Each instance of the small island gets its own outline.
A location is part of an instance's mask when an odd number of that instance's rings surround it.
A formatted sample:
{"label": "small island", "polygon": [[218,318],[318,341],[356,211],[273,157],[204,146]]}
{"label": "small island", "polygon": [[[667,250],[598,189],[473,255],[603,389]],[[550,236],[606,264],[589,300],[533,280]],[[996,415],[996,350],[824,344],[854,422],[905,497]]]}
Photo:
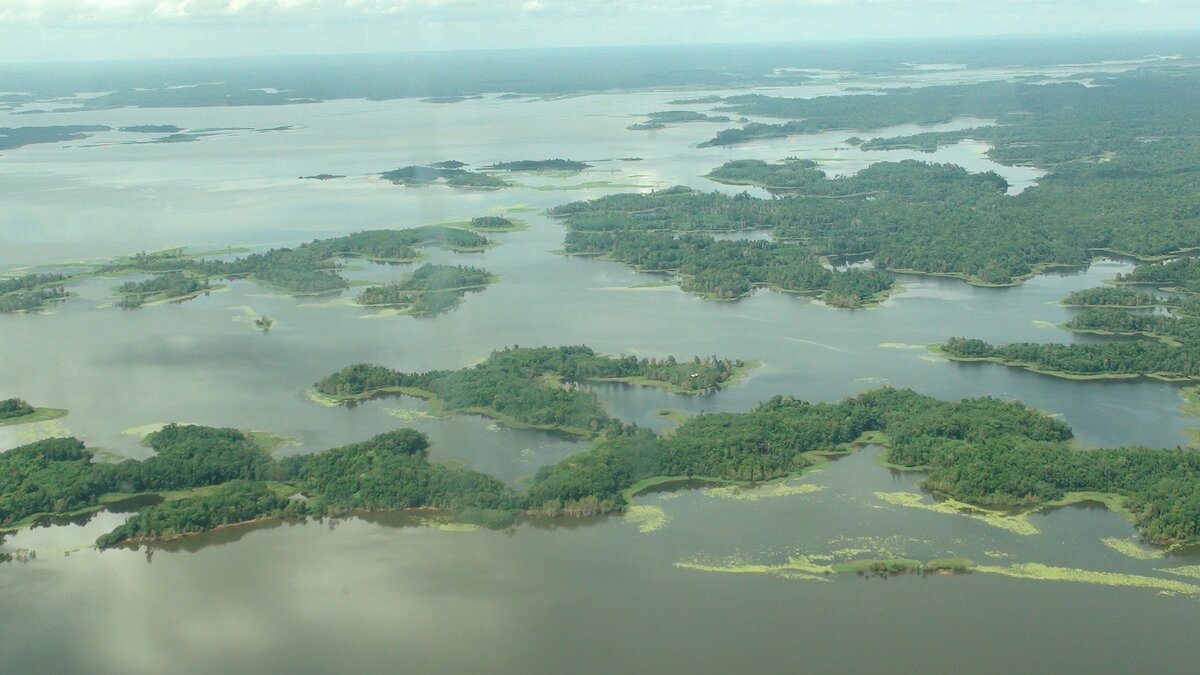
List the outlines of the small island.
{"label": "small island", "polygon": [[120,285],[113,292],[121,297],[116,306],[125,309],[137,309],[150,302],[165,302],[178,303],[193,299],[209,292],[211,288],[207,278],[196,278],[183,272],[173,271],[159,275],[147,280],[138,282],[131,281]]}
{"label": "small island", "polygon": [[623,381],[639,385],[660,387],[676,393],[700,394],[713,391],[738,378],[749,365],[740,361],[695,358],[689,361],[647,359],[630,356],[612,357],[599,355],[586,346],[550,348],[508,348],[494,352],[482,363],[462,370],[406,373],[375,365],[355,364],[320,380],[314,387],[317,394],[332,402],[342,403],[398,394],[427,399],[435,412],[465,412],[482,414],[512,426],[552,430],[589,438],[605,430],[622,429],[624,425],[607,414],[596,395],[577,385],[587,381]]}
{"label": "small island", "polygon": [[118,130],[122,132],[131,133],[164,134],[170,134],[182,132],[184,129],[174,125],[163,124],[161,125],[135,125],[120,127]]}
{"label": "small island", "polygon": [[23,312],[31,312],[46,309],[64,300],[69,296],[62,285],[70,279],[63,273],[49,273],[47,274],[30,274],[9,278],[0,278],[0,313]]}
{"label": "small island", "polygon": [[67,410],[52,408],[36,408],[20,398],[11,398],[0,401],[0,427],[47,421],[61,418],[67,414]]}
{"label": "small island", "polygon": [[321,173],[321,174],[302,176],[299,177],[300,180],[306,180],[327,181],[345,178],[347,176],[337,174]]}
{"label": "small island", "polygon": [[727,116],[714,116],[692,111],[663,111],[646,114],[646,121],[632,124],[625,128],[632,130],[651,130],[660,129],[672,124],[699,122],[708,122],[727,123],[732,120]]}
{"label": "small island", "polygon": [[496,163],[485,168],[489,170],[515,172],[543,172],[547,171],[577,173],[593,166],[583,162],[561,159],[548,159],[546,160],[525,160]]}
{"label": "small island", "polygon": [[428,165],[412,165],[381,173],[381,177],[397,185],[416,187],[441,184],[457,188],[482,189],[500,189],[508,186],[507,182],[486,173],[474,172],[458,167],[437,166],[442,162]]}
{"label": "small island", "polygon": [[425,264],[401,281],[389,284],[369,287],[363,290],[356,299],[357,303],[370,307],[386,307],[401,308],[405,313],[420,317],[432,316],[452,310],[460,304],[467,292],[480,291],[496,281],[495,276],[480,268],[464,266]]}

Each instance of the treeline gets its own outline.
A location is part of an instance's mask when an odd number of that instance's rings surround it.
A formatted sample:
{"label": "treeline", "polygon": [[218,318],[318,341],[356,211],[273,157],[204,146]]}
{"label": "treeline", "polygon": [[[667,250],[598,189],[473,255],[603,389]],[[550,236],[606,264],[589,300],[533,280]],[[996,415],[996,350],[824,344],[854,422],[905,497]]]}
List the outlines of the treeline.
{"label": "treeline", "polygon": [[142,253],[119,259],[101,268],[103,273],[148,272],[163,275],[167,279],[142,282],[150,285],[182,283],[179,274],[198,283],[205,279],[249,277],[295,294],[314,294],[340,290],[348,287],[348,283],[338,272],[338,257],[358,257],[380,261],[406,261],[418,258],[417,247],[435,245],[458,251],[479,251],[491,243],[485,236],[460,228],[438,226],[426,226],[409,229],[364,231],[344,236],[317,240],[292,248],[279,248],[228,260],[198,258],[186,255],[180,250],[152,253]]}
{"label": "treeline", "polygon": [[727,299],[743,297],[761,285],[788,291],[815,293],[830,305],[842,307],[859,307],[874,300],[893,286],[891,276],[880,270],[852,269],[841,272],[825,268],[808,248],[799,244],[762,241],[719,241],[705,235],[689,233],[676,236],[670,233],[652,232],[573,232],[566,235],[564,250],[570,254],[606,256],[645,271],[664,271],[683,275],[682,290]]}
{"label": "treeline", "polygon": [[24,400],[17,398],[12,398],[0,401],[0,420],[11,419],[19,417],[23,417],[34,413],[35,409]]}
{"label": "treeline", "polygon": [[703,391],[720,387],[742,366],[741,362],[715,359],[684,361],[602,356],[585,346],[572,347],[508,348],[494,352],[482,363],[460,370],[407,373],[375,365],[355,364],[322,379],[315,386],[316,391],[330,397],[346,399],[362,398],[403,389],[435,397],[448,409],[463,411],[483,411],[510,418],[518,423],[555,428],[585,435],[606,431],[620,433],[625,426],[608,415],[594,394],[569,385],[589,380],[639,378],[666,383],[688,391]]}
{"label": "treeline", "polygon": [[469,222],[470,229],[485,232],[502,232],[517,229],[517,223],[511,219],[499,216],[482,216],[478,217],[473,217]]}
{"label": "treeline", "polygon": [[1143,284],[1190,293],[1200,293],[1200,258],[1190,257],[1183,257],[1160,264],[1140,264],[1131,272],[1117,276],[1117,283],[1130,284]]}
{"label": "treeline", "polygon": [[413,315],[426,316],[450,310],[457,306],[468,291],[478,291],[493,281],[494,277],[488,271],[475,267],[426,264],[399,282],[369,287],[363,290],[356,299],[358,303],[371,306],[408,306]]}
{"label": "treeline", "polygon": [[210,287],[208,279],[198,279],[180,272],[168,272],[143,281],[132,281],[121,284],[113,291],[122,297],[117,304],[124,309],[135,309],[152,300],[185,299],[207,291]]}
{"label": "treeline", "polygon": [[993,346],[981,340],[955,337],[940,346],[942,351],[952,358],[971,360],[986,360],[1069,376],[1124,376],[1147,375],[1176,379],[1190,379],[1200,377],[1200,352],[1193,344],[1177,347],[1160,342],[1134,341],[1077,344],[1035,343],[1024,342]]}
{"label": "treeline", "polygon": [[65,299],[68,295],[62,285],[67,279],[66,275],[59,273],[31,274],[9,278],[0,278],[0,313],[38,310]]}
{"label": "treeline", "polygon": [[1200,319],[1193,317],[1179,317],[1158,313],[1138,313],[1116,308],[1088,308],[1075,316],[1065,325],[1068,329],[1077,331],[1134,335],[1140,334],[1155,337],[1167,338],[1169,342],[1189,345],[1193,343],[1200,345]]}
{"label": "treeline", "polygon": [[1149,307],[1163,304],[1168,300],[1149,293],[1137,291],[1133,289],[1108,286],[1073,291],[1060,302],[1065,306],[1072,307],[1117,307],[1128,308]]}

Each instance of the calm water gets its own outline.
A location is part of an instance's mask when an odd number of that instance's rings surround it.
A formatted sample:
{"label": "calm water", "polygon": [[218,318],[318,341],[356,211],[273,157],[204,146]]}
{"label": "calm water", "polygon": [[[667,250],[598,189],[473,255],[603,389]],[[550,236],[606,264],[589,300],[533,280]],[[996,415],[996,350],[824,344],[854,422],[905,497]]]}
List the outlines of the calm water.
{"label": "calm water", "polygon": [[[993,366],[948,363],[922,348],[956,334],[1001,341],[1091,341],[1053,327],[1071,317],[1056,301],[1131,268],[1124,262],[1102,262],[1069,274],[1044,275],[1012,289],[978,289],[953,280],[902,276],[906,290],[872,311],[837,311],[796,296],[765,291],[734,304],[706,301],[672,288],[632,289],[651,278],[614,263],[558,257],[564,229],[542,213],[549,206],[624,190],[681,184],[737,192],[699,177],[727,159],[811,157],[831,173],[850,173],[880,159],[925,158],[1003,174],[1019,191],[1041,174],[990,163],[984,145],[968,142],[934,153],[863,153],[844,144],[851,131],[782,139],[731,148],[695,148],[724,126],[698,122],[647,133],[624,130],[670,100],[708,91],[598,94],[550,101],[482,99],[450,105],[355,100],[270,108],[135,110],[4,117],[0,126],[91,123],[291,130],[236,131],[186,144],[118,144],[144,137],[115,132],[68,144],[26,147],[0,156],[0,269],[26,268],[180,245],[203,249],[281,245],[363,229],[455,221],[489,213],[524,218],[529,230],[491,236],[503,244],[479,255],[429,251],[430,260],[484,266],[502,279],[451,313],[431,319],[389,316],[355,307],[344,297],[296,300],[244,281],[191,302],[124,312],[111,307],[111,278],[71,287],[79,295],[48,314],[0,316],[0,394],[72,411],[56,422],[0,428],[0,449],[67,432],[121,456],[145,457],[138,438],[153,425],[174,421],[270,430],[296,439],[284,452],[316,451],[408,424],[432,436],[434,458],[461,461],[512,483],[586,446],[554,435],[501,428],[483,418],[425,418],[421,402],[390,398],[343,409],[318,406],[304,394],[319,377],[359,360],[410,370],[463,367],[501,346],[585,343],[604,352],[664,356],[714,355],[763,361],[746,382],[714,395],[693,398],[619,385],[595,387],[615,415],[655,427],[657,408],[743,411],[775,393],[829,401],[887,383],[945,398],[990,395],[1018,399],[1064,417],[1086,445],[1181,445],[1196,422],[1183,414],[1177,387],[1157,382],[1071,382]],[[1197,654],[1188,629],[1200,615],[1196,598],[1159,596],[1154,590],[1014,579],[987,574],[817,581],[679,568],[689,560],[776,566],[792,555],[967,557],[993,566],[1024,562],[1170,578],[1157,569],[1200,562],[1187,556],[1147,561],[1125,557],[1100,541],[1134,535],[1125,521],[1102,510],[1077,507],[1031,517],[1040,534],[1021,536],[973,519],[888,505],[875,492],[917,492],[919,476],[891,474],[864,451],[800,482],[821,490],[750,501],[725,499],[697,490],[644,497],[661,528],[643,533],[632,519],[612,518],[549,530],[529,523],[511,532],[446,532],[401,515],[332,523],[277,524],[218,533],[155,551],[94,552],[86,546],[124,516],[102,513],[89,522],[31,529],[9,537],[0,550],[35,549],[36,561],[0,566],[0,672],[410,671],[414,672],[611,670],[725,672],[741,670],[1063,672],[1188,671]],[[477,165],[550,156],[595,161],[595,169],[573,177],[516,176],[523,187],[483,193],[390,186],[371,174],[409,164],[456,158]],[[397,279],[405,267],[361,265],[346,275],[361,280]],[[771,92],[814,96],[872,82],[852,80]],[[934,70],[919,84],[980,77]],[[299,181],[298,176],[325,172],[349,175],[334,182]],[[266,335],[252,327],[257,313],[276,320]],[[868,135],[905,135],[923,128],[904,125]],[[939,128],[969,128],[989,121],[958,120]]]}

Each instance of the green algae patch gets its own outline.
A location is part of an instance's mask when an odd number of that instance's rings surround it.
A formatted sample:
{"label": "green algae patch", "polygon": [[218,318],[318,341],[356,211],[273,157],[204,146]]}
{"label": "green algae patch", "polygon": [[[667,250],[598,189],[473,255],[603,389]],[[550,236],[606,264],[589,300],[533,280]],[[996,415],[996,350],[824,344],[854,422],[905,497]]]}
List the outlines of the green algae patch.
{"label": "green algae patch", "polygon": [[471,523],[466,523],[437,518],[424,518],[419,521],[421,526],[445,532],[473,532],[482,529],[482,525]]}
{"label": "green algae patch", "polygon": [[425,411],[401,408],[385,408],[386,414],[390,416],[398,419],[406,423],[411,423],[423,419],[430,419],[434,417]]}
{"label": "green algae patch", "polygon": [[1161,568],[1159,571],[1179,576],[1182,576],[1196,579],[1200,579],[1200,565],[1192,565],[1188,566],[1183,566],[1168,568]]}
{"label": "green algae patch", "polygon": [[1150,560],[1162,558],[1166,551],[1146,548],[1134,541],[1127,539],[1109,537],[1101,540],[1104,545],[1128,557],[1143,560]]}
{"label": "green algae patch", "polygon": [[978,520],[992,526],[1004,529],[1016,534],[1025,536],[1038,534],[1039,530],[1029,522],[1024,514],[1011,516],[991,511],[953,500],[931,503],[926,503],[922,495],[916,493],[898,492],[893,493],[883,492],[874,492],[876,498],[889,504],[920,509],[937,513],[967,517]]}
{"label": "green algae patch", "polygon": [[661,507],[653,505],[631,505],[626,509],[624,518],[626,522],[636,525],[640,533],[651,533],[662,529],[670,523],[670,517]]}
{"label": "green algae patch", "polygon": [[762,499],[785,497],[815,493],[823,490],[824,486],[816,485],[809,483],[794,483],[781,481],[766,484],[746,486],[735,484],[705,489],[704,493],[709,496],[724,499],[747,501],[758,501]]}
{"label": "green algae patch", "polygon": [[1055,567],[1038,563],[1020,563],[1008,566],[996,566],[982,565],[973,567],[974,571],[1001,575],[1021,579],[1049,581],[1061,581],[1120,587],[1153,589],[1172,594],[1196,595],[1200,593],[1200,586],[1176,580],[1140,575],[1086,570],[1075,568]]}
{"label": "green algae patch", "polygon": [[1065,493],[1063,497],[1057,500],[1045,502],[1035,510],[1040,510],[1088,502],[1103,504],[1109,511],[1122,515],[1128,522],[1135,523],[1134,515],[1126,507],[1126,497],[1115,493],[1091,491],[1075,491]]}
{"label": "green algae patch", "polygon": [[33,412],[22,416],[0,420],[0,427],[11,426],[32,423],[45,422],[59,419],[66,416],[69,412],[65,409],[51,408],[34,408]]}
{"label": "green algae patch", "polygon": [[820,564],[805,556],[790,557],[784,564],[770,565],[749,562],[739,558],[714,561],[708,561],[701,559],[675,562],[675,566],[679,568],[714,573],[737,574],[765,574],[791,579],[830,581],[824,576],[832,572],[830,566]]}

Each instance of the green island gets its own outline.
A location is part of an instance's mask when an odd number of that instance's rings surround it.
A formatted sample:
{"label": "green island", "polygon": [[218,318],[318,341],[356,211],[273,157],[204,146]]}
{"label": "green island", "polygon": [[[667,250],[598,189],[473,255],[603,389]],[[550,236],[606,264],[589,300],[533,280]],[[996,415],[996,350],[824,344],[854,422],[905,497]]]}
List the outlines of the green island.
{"label": "green island", "polygon": [[68,280],[67,275],[59,273],[49,273],[47,274],[31,274],[8,278],[0,278],[0,313],[29,312],[45,309],[65,300],[69,296],[62,285]]}
{"label": "green island", "polygon": [[430,316],[451,310],[459,305],[467,292],[483,290],[488,285],[495,282],[497,278],[486,270],[466,266],[425,264],[399,282],[368,287],[357,296],[356,302],[362,305],[376,307],[401,307],[414,316]]}
{"label": "green island", "polygon": [[477,232],[490,233],[512,232],[521,230],[526,228],[523,222],[515,219],[499,216],[480,216],[472,218],[463,225],[467,229]]}
{"label": "green island", "polygon": [[413,187],[441,184],[456,188],[485,189],[491,190],[507,187],[509,183],[489,174],[467,170],[457,166],[450,167],[445,163],[435,163],[428,165],[411,165],[382,173],[381,177],[397,185]]}
{"label": "green island", "polygon": [[661,111],[647,114],[644,122],[635,123],[625,127],[629,130],[654,130],[664,128],[671,124],[698,122],[708,122],[727,123],[731,121],[730,117],[721,115],[713,116],[693,111]]}
{"label": "green island", "polygon": [[[114,261],[99,268],[100,273],[112,275],[134,272],[147,272],[162,275],[145,283],[148,287],[127,284],[117,289],[122,294],[138,293],[155,289],[157,285],[170,286],[181,277],[200,284],[211,278],[249,278],[294,294],[317,294],[346,289],[349,284],[338,272],[338,258],[355,257],[377,262],[410,262],[419,258],[418,247],[437,246],[460,252],[482,251],[492,243],[482,235],[459,228],[436,226],[426,226],[399,230],[371,230],[344,236],[317,240],[292,248],[278,248],[229,260],[215,260],[186,255],[181,249],[152,253],[141,253]],[[202,287],[192,293],[204,291]]]}
{"label": "green island", "polygon": [[670,272],[681,276],[680,286],[683,290],[719,299],[734,299],[750,295],[758,287],[768,287],[784,291],[814,294],[828,305],[844,308],[859,308],[881,301],[894,289],[891,276],[881,270],[868,269],[830,270],[807,247],[798,244],[763,241],[718,241],[707,235],[692,233],[677,235],[667,232],[570,232],[566,235],[564,250],[569,255],[597,256],[626,263],[641,271]]}
{"label": "green island", "polygon": [[344,178],[347,176],[336,174],[322,173],[313,175],[300,176],[299,179],[304,180],[309,180],[326,181]]}
{"label": "green island", "polygon": [[[854,450],[860,438],[885,439],[888,462],[927,471],[925,489],[977,507],[1031,510],[1098,498],[1126,513],[1146,541],[1159,544],[1190,542],[1200,537],[1200,457],[1194,453],[1148,448],[1079,449],[1072,445],[1072,430],[1064,423],[1022,404],[987,397],[951,403],[906,390],[882,388],[834,403],[810,403],[779,395],[747,412],[691,416],[667,436],[615,421],[593,407],[600,432],[591,448],[538,470],[522,494],[483,474],[427,460],[427,437],[406,428],[316,454],[274,459],[245,431],[170,424],[146,437],[156,454],[147,460],[99,464],[81,442],[70,437],[42,440],[0,454],[0,526],[11,529],[34,522],[39,515],[87,512],[135,495],[158,495],[162,502],[145,508],[98,541],[100,547],[181,536],[263,518],[345,515],[358,511],[434,508],[450,510],[466,521],[505,527],[521,516],[544,517],[582,516],[624,510],[639,490],[689,478],[746,485],[796,474],[823,463],[827,455]],[[533,364],[546,354],[563,363],[597,364],[597,357],[578,347],[555,350],[508,350],[497,355]],[[966,570],[964,561],[896,565],[889,561],[860,561],[832,571],[891,573],[913,569]],[[477,366],[456,373],[486,374],[504,384],[499,368]],[[377,371],[354,367],[342,373],[355,376]],[[513,417],[530,417],[512,409]]]}
{"label": "green island", "polygon": [[210,284],[207,278],[198,278],[176,271],[161,274],[144,281],[132,281],[119,285],[113,292],[121,297],[117,304],[121,309],[136,309],[150,302],[181,302],[192,299],[210,291]]}
{"label": "green island", "polygon": [[576,173],[592,167],[592,165],[582,162],[563,159],[547,159],[545,160],[526,160],[503,162],[484,167],[488,170],[516,172],[556,171]]}
{"label": "green island", "polygon": [[183,128],[173,125],[166,124],[152,125],[135,125],[119,127],[118,131],[130,133],[167,134],[178,133],[184,131]]}
{"label": "green island", "polygon": [[98,132],[112,131],[111,127],[100,125],[61,125],[57,126],[0,127],[0,150],[10,150],[29,145],[45,143],[54,143],[73,140],[83,140]]}
{"label": "green island", "polygon": [[587,380],[627,382],[631,384],[660,387],[675,393],[703,393],[712,391],[736,379],[751,363],[713,358],[676,361],[673,356],[663,360],[627,356],[615,357],[599,355],[586,346],[567,347],[507,348],[494,352],[480,364],[459,370],[406,373],[375,365],[354,364],[315,383],[315,393],[340,404],[387,395],[402,394],[430,400],[435,412],[465,412],[486,415],[511,425],[552,430],[589,438],[607,430],[622,430],[625,425],[609,416],[595,394],[575,386]]}
{"label": "green island", "polygon": [[[1017,195],[1008,195],[1008,183],[993,173],[971,174],[958,167],[917,162],[879,162],[848,178],[827,178],[812,161],[793,158],[774,163],[751,160],[730,161],[707,176],[726,183],[764,186],[784,198],[766,199],[674,188],[647,194],[623,194],[554,208],[573,231],[730,231],[751,228],[773,229],[776,239],[806,245],[816,257],[866,256],[885,270],[957,277],[978,285],[1012,285],[1052,267],[1082,266],[1101,256],[1115,253],[1152,262],[1193,249],[1200,236],[1200,218],[1192,207],[1200,195],[1195,158],[1200,149],[1190,114],[1200,103],[1200,72],[1144,68],[1101,79],[1099,88],[1070,83],[1038,85],[1002,82],[898,90],[881,97],[837,96],[786,100],[757,95],[727,98],[725,111],[798,118],[784,125],[748,125],[751,137],[844,128],[875,128],[904,122],[936,123],[966,115],[999,118],[999,125],[952,132],[930,132],[917,144],[926,150],[972,138],[992,142],[991,158],[1007,164],[1036,166],[1051,172]],[[1171,270],[1140,270],[1123,283],[1152,283],[1169,287]],[[860,146],[869,149],[909,147],[913,139],[877,139]]]}
{"label": "green island", "polygon": [[11,398],[0,401],[0,427],[47,421],[61,418],[67,414],[67,410],[54,408],[36,408],[20,398]]}

